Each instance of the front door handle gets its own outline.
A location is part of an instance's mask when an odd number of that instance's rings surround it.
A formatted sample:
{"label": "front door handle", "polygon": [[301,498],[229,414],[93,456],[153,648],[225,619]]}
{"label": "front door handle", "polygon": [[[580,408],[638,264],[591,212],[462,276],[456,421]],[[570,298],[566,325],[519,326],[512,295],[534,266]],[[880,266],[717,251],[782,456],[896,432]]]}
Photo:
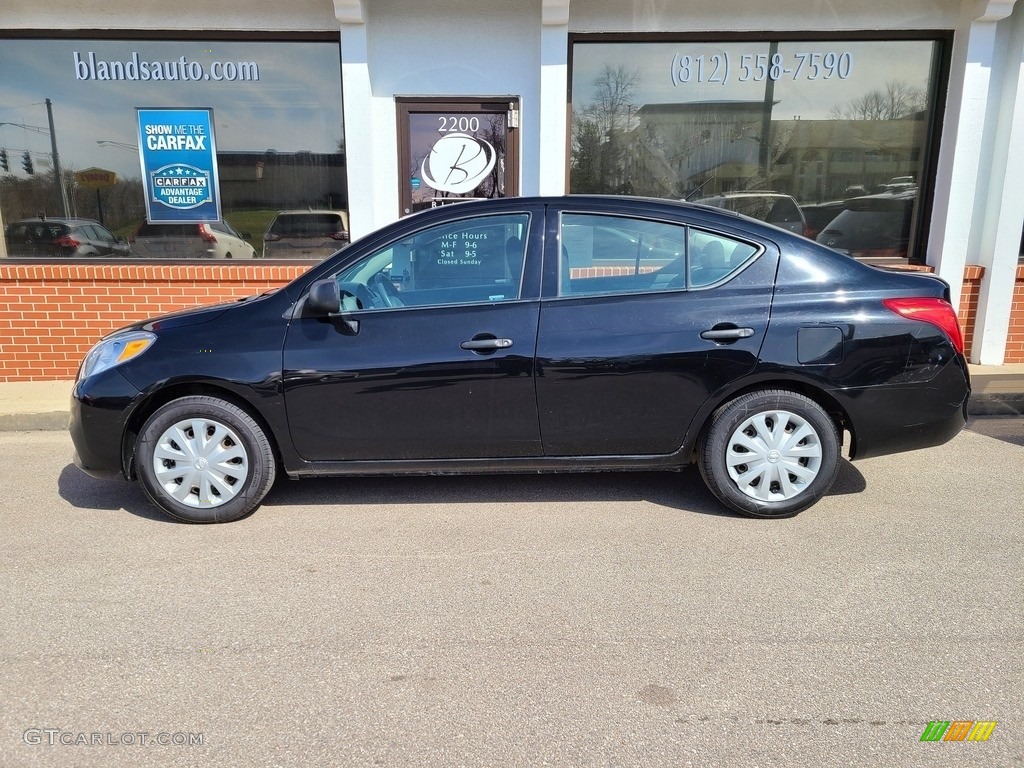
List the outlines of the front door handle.
{"label": "front door handle", "polygon": [[754,330],[751,328],[744,328],[735,327],[731,328],[722,328],[706,330],[699,334],[702,339],[713,341],[729,341],[748,338],[754,335]]}
{"label": "front door handle", "polygon": [[473,351],[507,349],[513,346],[513,340],[505,338],[486,338],[484,339],[475,339],[462,342],[459,346],[465,350],[471,350]]}

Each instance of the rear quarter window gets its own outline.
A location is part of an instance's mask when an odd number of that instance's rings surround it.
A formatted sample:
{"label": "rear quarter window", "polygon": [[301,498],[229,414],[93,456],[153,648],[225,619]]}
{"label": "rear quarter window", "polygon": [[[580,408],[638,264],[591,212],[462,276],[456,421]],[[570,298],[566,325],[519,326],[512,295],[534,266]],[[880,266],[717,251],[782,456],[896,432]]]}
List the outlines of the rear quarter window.
{"label": "rear quarter window", "polygon": [[344,231],[344,226],[340,215],[334,214],[298,214],[278,216],[271,227],[270,232],[283,237],[330,237],[334,232]]}
{"label": "rear quarter window", "polygon": [[9,239],[14,243],[26,243],[47,242],[59,238],[68,233],[69,229],[67,226],[50,222],[38,222],[36,223],[17,223],[10,226],[9,231]]}
{"label": "rear quarter window", "polygon": [[765,220],[770,223],[789,223],[801,220],[801,213],[798,206],[792,200],[781,198],[774,203],[768,216]]}
{"label": "rear quarter window", "polygon": [[690,229],[690,250],[689,285],[695,288],[705,287],[724,280],[739,271],[759,253],[760,247],[719,234],[696,229]]}
{"label": "rear quarter window", "polygon": [[179,237],[194,237],[198,236],[198,229],[196,224],[159,224],[143,223],[136,234],[140,237],[162,237],[166,238]]}

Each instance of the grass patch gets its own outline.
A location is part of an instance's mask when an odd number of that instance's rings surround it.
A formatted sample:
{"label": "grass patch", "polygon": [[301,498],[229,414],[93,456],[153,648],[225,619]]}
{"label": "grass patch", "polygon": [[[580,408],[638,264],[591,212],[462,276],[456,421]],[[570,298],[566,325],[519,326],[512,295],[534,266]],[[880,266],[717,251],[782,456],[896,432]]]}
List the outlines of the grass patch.
{"label": "grass patch", "polygon": [[241,234],[249,236],[244,238],[254,247],[258,256],[262,254],[263,248],[263,236],[277,212],[277,209],[255,209],[251,210],[235,210],[224,213],[224,219]]}

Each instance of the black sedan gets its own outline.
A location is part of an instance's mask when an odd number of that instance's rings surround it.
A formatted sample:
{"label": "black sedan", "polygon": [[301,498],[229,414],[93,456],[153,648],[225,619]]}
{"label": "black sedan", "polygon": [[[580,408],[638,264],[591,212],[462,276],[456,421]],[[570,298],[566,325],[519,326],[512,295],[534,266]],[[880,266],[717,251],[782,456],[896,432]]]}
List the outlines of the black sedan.
{"label": "black sedan", "polygon": [[695,462],[711,491],[730,509],[757,517],[788,517],[826,495],[836,476],[845,438],[851,460],[944,444],[964,427],[970,387],[961,335],[946,284],[934,276],[883,271],[854,261],[807,239],[727,211],[671,201],[571,196],[459,203],[410,216],[353,243],[276,292],[229,304],[189,310],[129,326],[102,339],[84,359],[74,391],[70,427],[79,467],[90,474],[138,479],[148,496],[171,517],[192,522],[223,522],[243,517],[259,505],[277,477],[681,469]]}

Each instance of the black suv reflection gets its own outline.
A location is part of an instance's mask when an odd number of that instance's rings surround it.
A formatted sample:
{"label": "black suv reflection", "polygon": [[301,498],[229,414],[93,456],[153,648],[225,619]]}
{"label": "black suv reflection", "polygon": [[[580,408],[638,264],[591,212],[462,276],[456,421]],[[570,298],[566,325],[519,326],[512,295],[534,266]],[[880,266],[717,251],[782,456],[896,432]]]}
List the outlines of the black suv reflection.
{"label": "black suv reflection", "polygon": [[18,221],[11,224],[6,229],[5,238],[8,255],[14,257],[35,257],[46,258],[57,257],[76,258],[99,257],[125,257],[129,255],[130,247],[124,238],[117,238],[96,221],[90,219],[70,218],[36,218]]}
{"label": "black suv reflection", "polygon": [[71,426],[78,466],[92,474],[136,478],[153,501],[174,518],[197,522],[233,521],[257,508],[280,472],[294,478],[333,475],[681,469],[695,462],[710,489],[728,508],[753,516],[784,518],[824,497],[836,477],[844,433],[851,459],[943,444],[963,428],[970,389],[960,333],[946,283],[933,276],[879,271],[789,232],[716,208],[633,198],[563,197],[466,202],[410,216],[350,245],[280,290],[244,301],[186,311],[131,325],[99,342],[83,362],[74,391]]}
{"label": "black suv reflection", "polygon": [[917,194],[915,190],[864,196],[847,200],[844,204],[844,209],[822,229],[816,238],[818,242],[846,255],[856,257],[891,257],[906,258],[908,254],[912,216]]}

